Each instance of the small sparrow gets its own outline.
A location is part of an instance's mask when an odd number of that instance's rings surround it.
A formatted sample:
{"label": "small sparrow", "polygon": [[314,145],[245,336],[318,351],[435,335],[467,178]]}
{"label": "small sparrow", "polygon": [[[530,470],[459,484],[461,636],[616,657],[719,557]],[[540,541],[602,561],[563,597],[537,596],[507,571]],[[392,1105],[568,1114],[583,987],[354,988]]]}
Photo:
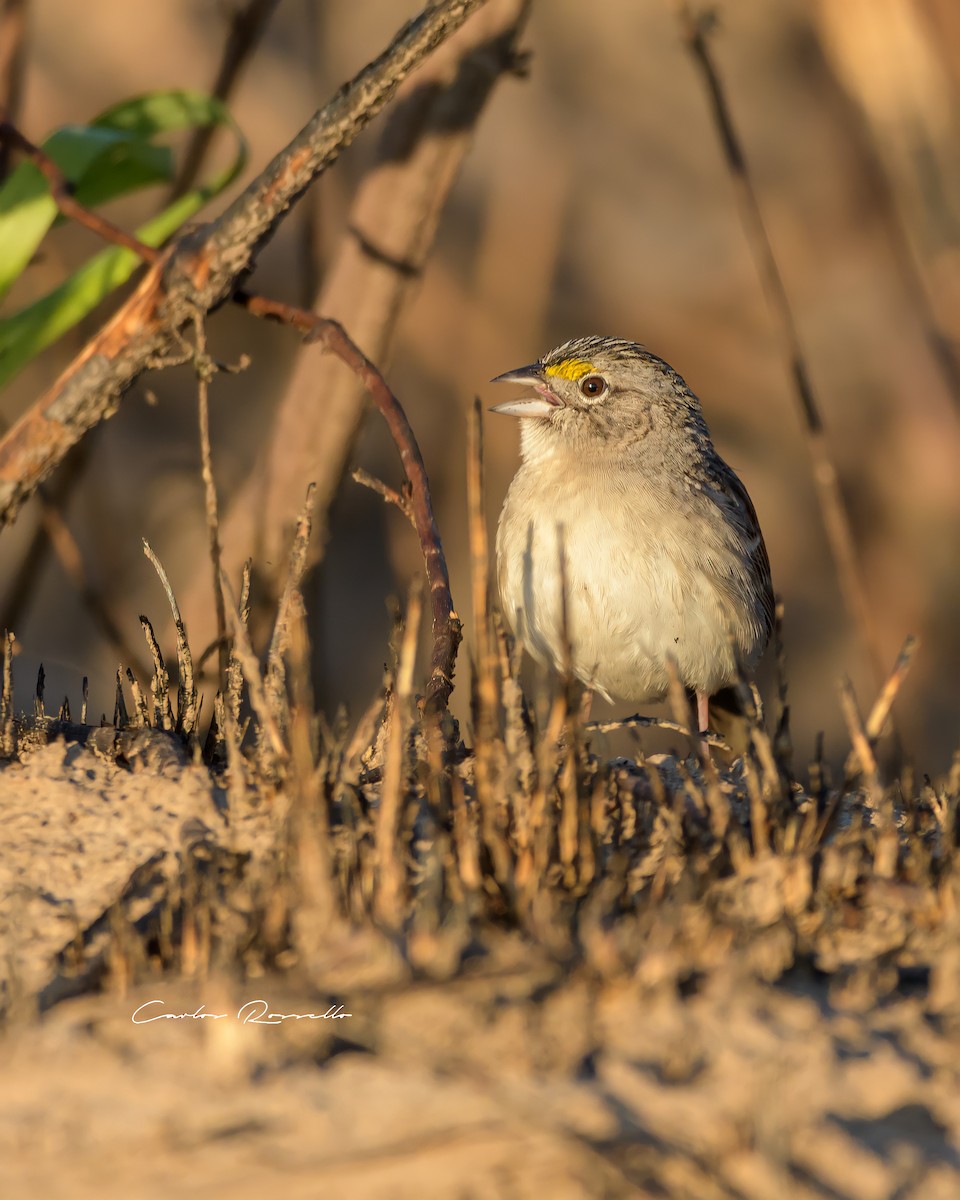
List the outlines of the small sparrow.
{"label": "small sparrow", "polygon": [[536,394],[495,406],[494,412],[521,417],[521,465],[507,492],[497,531],[499,593],[505,619],[533,657],[561,669],[567,660],[581,682],[604,696],[641,704],[664,698],[669,687],[668,659],[673,659],[682,684],[696,696],[699,731],[707,732],[709,698],[755,665],[770,639],[775,612],[769,563],[754,507],[741,481],[715,450],[698,399],[673,368],[638,344],[608,337],[588,337],[567,342],[534,364],[498,376],[493,382],[527,385]]}

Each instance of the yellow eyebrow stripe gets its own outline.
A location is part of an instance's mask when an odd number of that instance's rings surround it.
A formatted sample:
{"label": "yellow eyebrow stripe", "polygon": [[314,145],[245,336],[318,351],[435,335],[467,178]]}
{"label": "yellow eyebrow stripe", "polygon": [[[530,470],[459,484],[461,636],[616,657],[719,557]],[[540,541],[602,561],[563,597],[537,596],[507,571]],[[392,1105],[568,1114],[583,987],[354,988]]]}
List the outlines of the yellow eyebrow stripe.
{"label": "yellow eyebrow stripe", "polygon": [[545,375],[554,376],[569,380],[576,381],[595,371],[594,365],[586,360],[570,358],[545,368]]}

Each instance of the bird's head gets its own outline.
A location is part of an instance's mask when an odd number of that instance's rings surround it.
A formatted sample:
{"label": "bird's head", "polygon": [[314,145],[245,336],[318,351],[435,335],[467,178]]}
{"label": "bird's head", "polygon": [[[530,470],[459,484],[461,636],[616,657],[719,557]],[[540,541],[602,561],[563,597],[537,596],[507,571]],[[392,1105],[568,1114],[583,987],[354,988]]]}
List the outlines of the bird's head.
{"label": "bird's head", "polygon": [[590,337],[567,342],[535,363],[497,376],[492,382],[525,385],[535,392],[493,407],[492,412],[524,418],[522,436],[524,455],[568,446],[587,453],[602,445],[630,445],[644,438],[659,426],[661,417],[669,421],[700,420],[699,402],[678,374],[669,365],[638,344],[613,337]]}

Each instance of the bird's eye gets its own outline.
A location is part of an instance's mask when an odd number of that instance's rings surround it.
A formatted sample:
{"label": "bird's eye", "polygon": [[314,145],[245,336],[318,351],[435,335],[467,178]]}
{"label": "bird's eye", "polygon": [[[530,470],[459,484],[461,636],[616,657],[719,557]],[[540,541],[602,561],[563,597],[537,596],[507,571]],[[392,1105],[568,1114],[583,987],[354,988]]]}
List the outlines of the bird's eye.
{"label": "bird's eye", "polygon": [[590,375],[581,380],[579,388],[583,396],[590,398],[595,398],[603,394],[607,387],[606,381],[600,375]]}

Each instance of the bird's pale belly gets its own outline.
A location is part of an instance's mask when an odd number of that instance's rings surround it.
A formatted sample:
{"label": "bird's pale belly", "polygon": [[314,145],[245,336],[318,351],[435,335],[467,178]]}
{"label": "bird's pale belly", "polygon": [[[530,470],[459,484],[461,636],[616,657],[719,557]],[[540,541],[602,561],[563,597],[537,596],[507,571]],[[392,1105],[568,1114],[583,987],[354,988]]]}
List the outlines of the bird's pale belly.
{"label": "bird's pale belly", "polygon": [[[740,610],[730,586],[730,549],[694,543],[676,527],[680,518],[671,506],[643,512],[624,504],[623,495],[595,495],[580,502],[559,492],[546,517],[541,495],[535,516],[524,502],[522,481],[518,495],[509,495],[497,535],[501,600],[508,621],[534,657],[560,667],[564,658],[563,614],[558,526],[562,533],[566,583],[566,620],[574,672],[583,681],[605,695],[639,703],[661,698],[668,688],[668,657],[674,658],[684,686],[711,694],[736,678],[736,653],[748,660],[752,655],[750,614]],[[717,558],[718,573],[709,571],[712,558]]]}

